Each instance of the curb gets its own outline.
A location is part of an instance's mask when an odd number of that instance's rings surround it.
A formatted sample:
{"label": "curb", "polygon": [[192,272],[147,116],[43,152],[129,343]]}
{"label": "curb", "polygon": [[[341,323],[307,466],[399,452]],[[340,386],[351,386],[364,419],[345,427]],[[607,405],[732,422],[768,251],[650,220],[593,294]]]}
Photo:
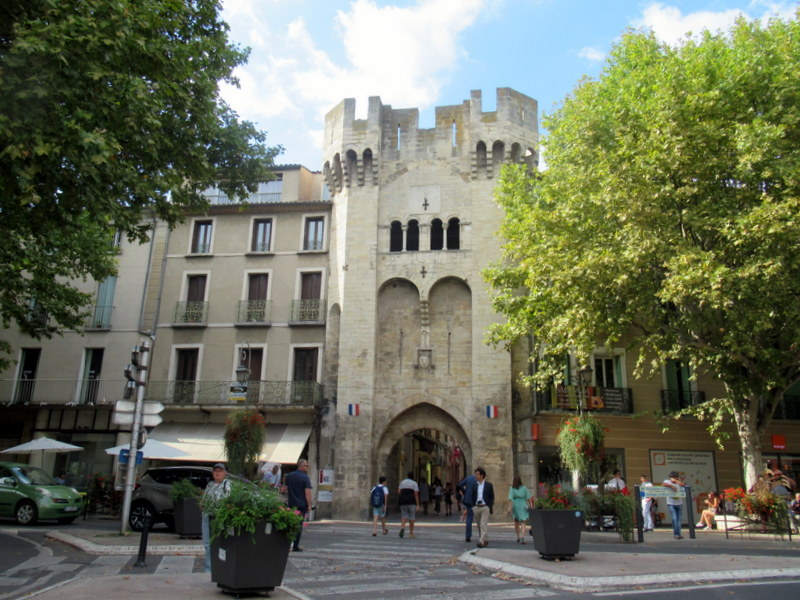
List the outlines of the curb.
{"label": "curb", "polygon": [[800,578],[800,568],[768,569],[750,569],[721,571],[693,572],[619,576],[611,577],[581,577],[562,575],[512,564],[478,556],[474,549],[459,556],[459,562],[473,565],[492,571],[499,572],[528,580],[532,583],[564,591],[585,592],[597,592],[627,589],[638,586],[655,585],[674,586],[676,581],[685,582],[690,581],[698,583],[718,583],[745,580],[761,580],[785,578]]}
{"label": "curb", "polygon": [[[80,537],[58,530],[47,532],[46,538],[61,542],[76,548],[88,554],[101,555],[138,555],[139,546],[103,545],[92,542]],[[147,555],[204,556],[204,547],[200,545],[153,545],[147,547]]]}

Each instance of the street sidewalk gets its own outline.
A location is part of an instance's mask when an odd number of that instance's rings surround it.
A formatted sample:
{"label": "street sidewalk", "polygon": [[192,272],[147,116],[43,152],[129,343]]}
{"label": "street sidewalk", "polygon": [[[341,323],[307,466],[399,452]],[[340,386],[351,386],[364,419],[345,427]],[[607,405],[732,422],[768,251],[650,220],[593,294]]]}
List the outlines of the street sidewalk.
{"label": "street sidewalk", "polygon": [[[670,530],[665,529],[646,534],[645,543],[620,543],[615,533],[583,532],[580,553],[573,560],[549,561],[539,558],[529,537],[526,544],[511,548],[472,548],[459,556],[460,561],[486,570],[524,579],[538,585],[561,590],[585,592],[605,591],[643,586],[662,587],[701,582],[726,582],[774,579],[800,579],[800,539],[793,537],[792,542],[772,535],[749,533],[731,534],[727,540],[723,531],[698,531],[695,539],[675,540]],[[68,584],[70,594],[76,591],[79,597],[90,597],[97,594],[124,600],[148,591],[148,595],[173,594],[180,588],[182,598],[219,598],[219,590],[211,584],[207,573],[177,576],[147,575],[103,577],[91,581],[78,579]],[[66,530],[51,531],[47,536],[92,554],[137,555],[140,534],[121,535],[117,532],[100,530],[77,521]],[[182,540],[173,533],[150,532],[147,553],[151,555],[203,555],[201,540]],[[417,520],[417,526],[421,533],[428,528],[454,528],[460,535],[463,524],[438,518]],[[370,527],[368,523],[324,520],[308,523],[309,527],[346,526],[356,532]],[[506,523],[492,523],[492,540],[513,540],[513,525]],[[274,598],[303,598],[302,594],[287,588],[278,588],[270,596]],[[65,591],[56,589],[38,595],[39,600],[57,600]]]}

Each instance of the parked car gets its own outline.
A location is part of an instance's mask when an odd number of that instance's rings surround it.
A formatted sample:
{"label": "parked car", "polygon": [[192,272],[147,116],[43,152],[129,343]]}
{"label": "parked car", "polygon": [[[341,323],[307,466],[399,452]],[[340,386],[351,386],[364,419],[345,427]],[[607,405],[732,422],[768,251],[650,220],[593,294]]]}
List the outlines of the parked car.
{"label": "parked car", "polygon": [[144,526],[145,519],[149,517],[153,519],[151,524],[164,523],[170,530],[174,529],[173,501],[170,493],[172,485],[181,479],[188,479],[201,490],[213,479],[211,467],[195,466],[176,466],[174,467],[161,467],[148,469],[137,484],[132,495],[129,522],[131,528],[135,531],[141,531]]}
{"label": "parked car", "polygon": [[63,524],[72,523],[83,510],[83,498],[79,492],[71,487],[57,483],[54,478],[40,468],[20,463],[0,462],[0,516],[13,518],[21,525],[33,525],[40,519],[48,520],[53,519]]}

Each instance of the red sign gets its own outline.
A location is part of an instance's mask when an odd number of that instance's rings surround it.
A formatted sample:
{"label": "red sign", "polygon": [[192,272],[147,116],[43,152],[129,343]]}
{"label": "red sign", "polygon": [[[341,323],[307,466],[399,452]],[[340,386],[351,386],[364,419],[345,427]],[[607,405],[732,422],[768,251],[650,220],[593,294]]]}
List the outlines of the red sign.
{"label": "red sign", "polygon": [[778,450],[786,450],[786,441],[784,435],[772,435],[771,438],[772,444],[772,448]]}

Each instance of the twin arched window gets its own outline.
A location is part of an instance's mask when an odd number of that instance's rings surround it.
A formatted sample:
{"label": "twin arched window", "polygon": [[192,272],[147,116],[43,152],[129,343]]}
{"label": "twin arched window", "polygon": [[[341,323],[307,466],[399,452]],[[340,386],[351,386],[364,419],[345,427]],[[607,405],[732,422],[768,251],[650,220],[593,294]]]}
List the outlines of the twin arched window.
{"label": "twin arched window", "polygon": [[[441,219],[432,219],[430,227],[430,250],[460,250],[460,220],[454,217],[448,220],[446,227]],[[415,218],[407,223],[405,234],[405,251],[418,251],[420,246],[420,230],[419,223]],[[402,223],[398,221],[393,221],[390,226],[390,252],[402,252],[404,247],[404,235]]]}

